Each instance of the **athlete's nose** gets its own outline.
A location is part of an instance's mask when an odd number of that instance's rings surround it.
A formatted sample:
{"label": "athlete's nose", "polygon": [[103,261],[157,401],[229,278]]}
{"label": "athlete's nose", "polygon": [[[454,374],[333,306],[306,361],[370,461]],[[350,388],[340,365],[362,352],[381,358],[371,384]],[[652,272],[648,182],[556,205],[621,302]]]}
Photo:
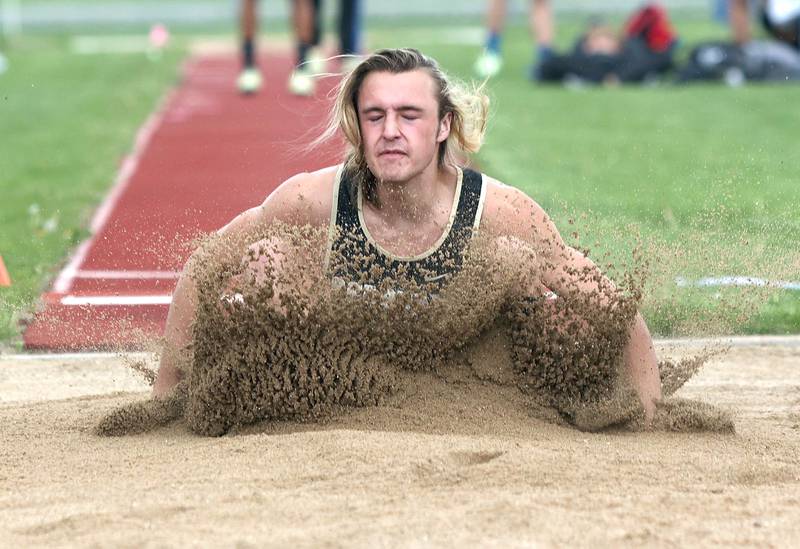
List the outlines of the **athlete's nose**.
{"label": "athlete's nose", "polygon": [[396,139],[399,135],[399,129],[397,121],[397,115],[394,113],[387,113],[387,114],[384,120],[383,131],[383,137],[386,139]]}

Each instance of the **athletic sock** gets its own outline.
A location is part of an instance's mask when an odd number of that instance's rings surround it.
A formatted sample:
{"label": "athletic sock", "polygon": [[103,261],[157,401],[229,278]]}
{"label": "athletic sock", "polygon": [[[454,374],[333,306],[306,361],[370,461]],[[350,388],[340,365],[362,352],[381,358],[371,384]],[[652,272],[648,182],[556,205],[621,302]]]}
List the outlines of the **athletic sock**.
{"label": "athletic sock", "polygon": [[248,38],[243,40],[242,46],[243,62],[245,68],[252,68],[255,66],[255,62],[254,43],[253,39]]}
{"label": "athletic sock", "polygon": [[542,70],[542,65],[552,58],[555,53],[550,45],[539,43],[534,52],[532,65],[530,66],[529,77],[532,81],[537,81],[541,80]]}
{"label": "athletic sock", "polygon": [[308,52],[311,46],[308,44],[300,42],[297,46],[297,59],[296,66],[301,67],[305,64],[307,60]]}
{"label": "athletic sock", "polygon": [[502,38],[501,34],[497,32],[490,32],[486,44],[486,50],[490,52],[498,54],[500,53]]}
{"label": "athletic sock", "polygon": [[554,52],[551,46],[546,44],[538,44],[535,53],[535,58],[538,65],[548,60],[553,57]]}

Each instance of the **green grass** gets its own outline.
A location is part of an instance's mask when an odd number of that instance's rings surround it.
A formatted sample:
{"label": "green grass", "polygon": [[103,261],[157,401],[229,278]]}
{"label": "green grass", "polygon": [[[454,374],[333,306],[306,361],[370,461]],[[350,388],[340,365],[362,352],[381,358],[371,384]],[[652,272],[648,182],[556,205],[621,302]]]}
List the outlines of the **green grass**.
{"label": "green grass", "polygon": [[0,289],[0,340],[15,341],[18,335],[18,313],[29,309],[71,249],[87,235],[86,228],[92,212],[108,191],[121,159],[130,150],[135,132],[154,108],[166,87],[176,82],[176,66],[182,53],[176,49],[154,64],[141,55],[111,56],[77,56],[69,53],[65,37],[40,37],[22,39],[7,54],[10,70],[0,77],[0,193],[0,250],[12,278],[13,287]]}
{"label": "green grass", "polygon": [[[718,86],[599,89],[576,91],[533,86],[523,78],[533,50],[524,27],[512,24],[503,42],[506,63],[503,74],[488,84],[494,110],[485,145],[478,158],[482,170],[529,193],[552,214],[568,241],[589,249],[600,263],[626,264],[637,242],[651,261],[649,295],[644,308],[649,324],[660,334],[693,333],[712,330],[743,333],[800,333],[800,292],[770,293],[730,289],[724,291],[675,288],[674,276],[700,277],[738,274],[797,280],[800,276],[800,257],[796,248],[800,225],[796,184],[800,142],[795,138],[800,116],[794,109],[797,88],[772,85],[733,90]],[[130,149],[135,131],[169,86],[175,83],[185,35],[177,34],[177,48],[156,64],[139,55],[78,56],[68,53],[68,37],[36,33],[5,49],[12,69],[0,77],[0,250],[15,282],[11,289],[0,289],[0,341],[18,342],[18,312],[28,313],[72,249],[85,235],[91,213],[110,187],[121,157]],[[449,72],[467,80],[480,45],[446,44],[439,31],[452,21],[434,20],[426,27],[409,20],[376,21],[369,26],[368,46],[416,46],[437,57]],[[685,43],[726,34],[724,29],[688,16],[678,25]],[[581,26],[577,17],[559,21],[559,40],[566,47]],[[46,229],[49,219],[55,219],[55,230]]]}

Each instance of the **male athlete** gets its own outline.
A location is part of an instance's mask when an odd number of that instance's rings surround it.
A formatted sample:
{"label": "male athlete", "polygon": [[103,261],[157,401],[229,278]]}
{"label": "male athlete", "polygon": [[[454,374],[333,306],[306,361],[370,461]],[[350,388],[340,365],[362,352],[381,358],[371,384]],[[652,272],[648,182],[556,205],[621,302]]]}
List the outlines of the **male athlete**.
{"label": "male athlete", "polygon": [[[489,102],[481,93],[469,93],[447,79],[435,61],[412,49],[391,49],[372,53],[342,80],[326,137],[339,129],[352,147],[344,164],[294,176],[283,183],[259,206],[245,211],[220,231],[227,235],[245,234],[254,227],[275,222],[329,229],[336,227],[363,236],[364,253],[377,254],[386,268],[416,276],[434,272],[433,279],[446,278],[458,268],[458,261],[445,262],[443,258],[460,255],[463,245],[451,237],[460,228],[472,227],[511,246],[532,246],[549,259],[538,282],[526,291],[537,298],[550,291],[565,297],[574,292],[591,292],[597,289],[596,279],[580,279],[574,274],[584,269],[598,271],[588,258],[564,244],[555,226],[533,200],[518,190],[472,170],[457,166],[457,158],[480,149]],[[175,290],[165,333],[166,343],[153,393],[161,397],[182,378],[174,353],[191,343],[191,329],[197,301],[196,290],[189,275],[184,273]],[[649,418],[653,416],[656,401],[660,398],[660,378],[650,335],[642,318],[638,314],[631,325],[624,355],[626,370]],[[356,276],[346,266],[330,277]],[[333,238],[328,253],[339,244]]]}

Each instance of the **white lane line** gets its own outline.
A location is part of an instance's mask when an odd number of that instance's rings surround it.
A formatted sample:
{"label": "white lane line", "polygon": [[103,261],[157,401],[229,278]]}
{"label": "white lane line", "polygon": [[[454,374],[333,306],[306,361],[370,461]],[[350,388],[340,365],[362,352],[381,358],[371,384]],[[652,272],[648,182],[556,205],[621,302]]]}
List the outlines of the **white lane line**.
{"label": "white lane line", "polygon": [[115,358],[138,359],[142,360],[150,357],[153,354],[138,352],[82,352],[78,353],[40,353],[18,354],[0,354],[0,362],[7,361],[38,361],[79,360],[85,360],[108,359]]}
{"label": "white lane line", "polygon": [[98,232],[103,228],[124,191],[127,187],[133,174],[138,166],[145,150],[157,128],[163,123],[167,108],[176,94],[173,89],[166,97],[140,128],[137,133],[132,151],[125,159],[121,168],[116,177],[111,191],[95,213],[90,225],[90,237],[80,245],[64,269],[60,272],[53,285],[53,293],[67,293],[71,288],[75,275],[85,260]]}
{"label": "white lane line", "polygon": [[800,281],[794,281],[768,280],[756,277],[744,276],[723,276],[721,277],[706,277],[695,280],[691,280],[684,277],[676,277],[675,284],[679,287],[719,287],[724,286],[747,287],[766,287],[791,290],[800,290]]}
{"label": "white lane line", "polygon": [[79,270],[74,273],[74,278],[79,279],[101,279],[118,280],[141,279],[178,279],[181,273],[176,271],[135,271],[113,270]]}
{"label": "white lane line", "polygon": [[68,295],[60,298],[60,304],[68,306],[85,306],[89,305],[100,306],[127,305],[169,305],[172,299],[172,295],[150,295],[120,296],[86,296]]}

